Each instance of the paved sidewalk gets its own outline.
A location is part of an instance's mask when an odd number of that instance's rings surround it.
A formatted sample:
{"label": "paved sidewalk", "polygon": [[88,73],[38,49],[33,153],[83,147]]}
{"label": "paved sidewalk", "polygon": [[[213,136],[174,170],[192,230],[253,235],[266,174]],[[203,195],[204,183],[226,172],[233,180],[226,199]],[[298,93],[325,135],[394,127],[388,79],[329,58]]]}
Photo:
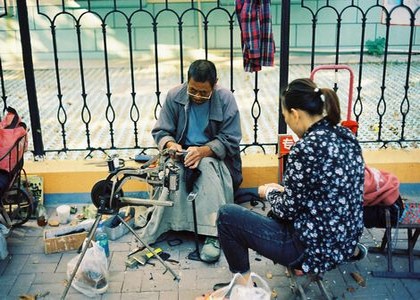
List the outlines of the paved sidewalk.
{"label": "paved sidewalk", "polygon": [[[129,252],[137,247],[137,242],[130,232],[116,241],[110,241],[109,278],[109,291],[96,299],[105,299],[190,300],[211,289],[215,283],[228,281],[232,278],[223,255],[218,263],[212,264],[188,260],[187,256],[195,247],[193,234],[184,232],[167,234],[166,239],[154,245],[162,248],[176,262],[168,263],[182,280],[175,282],[169,271],[163,274],[164,268],[155,258],[150,261],[154,264],[131,269],[125,267],[125,261]],[[28,294],[49,293],[45,296],[37,299],[59,299],[65,289],[67,262],[78,253],[74,251],[44,255],[43,228],[38,227],[35,220],[31,220],[23,226],[14,230],[7,239],[9,255],[5,260],[0,261],[0,299],[19,299],[19,295]],[[371,275],[371,271],[386,271],[386,256],[369,253],[366,259],[360,262],[341,265],[325,275],[327,290],[331,292],[339,299],[418,299],[420,292],[419,280],[375,278]],[[277,265],[253,252],[251,256],[252,270],[265,278],[277,295],[277,299],[294,299],[290,286],[290,281],[285,272],[285,268]],[[362,241],[368,246],[380,245],[383,229],[365,230]],[[396,257],[394,261],[394,268],[399,271],[408,271],[408,261],[406,257]],[[316,285],[312,283],[306,295],[311,299],[322,299]],[[65,299],[90,299],[71,287]],[[358,271],[366,280],[366,287],[359,286],[350,274]],[[398,230],[399,241],[397,246],[406,248],[406,230]],[[415,270],[420,271],[420,260],[415,258]],[[171,240],[181,244],[170,246],[167,242]],[[50,215],[54,215],[54,207],[49,207]],[[415,248],[419,250],[419,245]]]}

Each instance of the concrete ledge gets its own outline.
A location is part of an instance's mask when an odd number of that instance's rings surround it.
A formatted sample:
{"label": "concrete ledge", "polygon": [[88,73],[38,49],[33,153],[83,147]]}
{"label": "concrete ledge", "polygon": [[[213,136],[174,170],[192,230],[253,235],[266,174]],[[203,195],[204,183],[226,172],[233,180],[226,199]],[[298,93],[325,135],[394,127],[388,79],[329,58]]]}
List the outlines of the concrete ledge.
{"label": "concrete ledge", "polygon": [[[102,160],[79,160],[75,161],[65,160],[54,160],[52,161],[40,161],[36,162],[30,161],[25,161],[25,169],[27,173],[42,176],[44,181],[44,193],[47,199],[51,195],[57,196],[62,195],[64,200],[70,197],[74,197],[78,194],[84,198],[88,197],[94,184],[101,179],[105,179],[108,173],[106,163]],[[364,154],[365,160],[368,165],[391,172],[399,178],[401,183],[418,185],[420,182],[420,149],[399,150],[383,149],[385,150],[365,151]],[[251,154],[243,155],[243,169],[244,181],[240,188],[255,188],[260,185],[269,182],[278,182],[278,167],[279,161],[277,155]],[[128,182],[124,190],[128,192],[141,191],[147,191],[147,184],[140,182]],[[138,167],[139,165],[133,162],[128,162],[128,166]]]}

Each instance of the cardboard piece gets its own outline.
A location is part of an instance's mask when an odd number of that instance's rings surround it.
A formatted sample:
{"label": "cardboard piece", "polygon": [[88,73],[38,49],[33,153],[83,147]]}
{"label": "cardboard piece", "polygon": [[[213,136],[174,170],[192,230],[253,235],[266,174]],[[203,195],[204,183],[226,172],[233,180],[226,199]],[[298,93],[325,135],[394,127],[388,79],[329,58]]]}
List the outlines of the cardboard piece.
{"label": "cardboard piece", "polygon": [[78,249],[80,247],[87,236],[87,232],[81,232],[83,233],[78,233],[66,235],[66,236],[51,238],[46,238],[45,233],[44,234],[44,238],[45,254],[47,254],[67,251],[74,250]]}
{"label": "cardboard piece", "polygon": [[48,230],[44,230],[44,250],[46,254],[61,252],[79,249],[79,248],[83,243],[86,238],[89,231],[93,224],[94,220],[87,220],[75,226],[71,226],[59,227],[55,229]]}

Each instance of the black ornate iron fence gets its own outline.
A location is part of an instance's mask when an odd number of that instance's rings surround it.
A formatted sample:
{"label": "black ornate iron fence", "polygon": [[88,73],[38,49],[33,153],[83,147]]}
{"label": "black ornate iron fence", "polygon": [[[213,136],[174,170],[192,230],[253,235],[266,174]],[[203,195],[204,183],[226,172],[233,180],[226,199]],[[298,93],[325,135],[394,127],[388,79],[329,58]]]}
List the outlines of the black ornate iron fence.
{"label": "black ornate iron fence", "polygon": [[[241,111],[244,135],[242,147],[244,151],[264,151],[277,148],[276,132],[285,133],[286,127],[279,112],[279,94],[290,78],[307,77],[316,66],[322,64],[349,64],[356,73],[355,96],[352,109],[354,117],[360,124],[359,140],[366,145],[382,147],[392,143],[402,146],[419,146],[419,126],[420,64],[418,57],[420,50],[420,36],[418,32],[419,6],[412,6],[412,1],[367,0],[363,1],[272,1],[271,6],[273,29],[278,47],[275,54],[276,66],[252,73],[244,72],[242,66],[240,31],[236,19],[234,3],[220,0],[204,2],[192,0],[187,2],[164,0],[114,1],[17,1],[17,7],[25,80],[25,88],[33,136],[33,152],[35,156],[51,153],[84,153],[89,156],[96,151],[132,150],[146,152],[155,147],[149,132],[158,113],[167,90],[174,85],[185,81],[186,70],[190,62],[198,57],[214,60],[219,70],[219,83],[229,87],[237,98]],[[346,106],[348,78],[336,71],[316,78],[320,85],[333,87],[339,92]],[[13,95],[16,89],[7,89],[17,71],[4,70],[0,56],[0,77],[3,109],[8,105],[17,105]],[[7,16],[7,4],[4,0],[1,17]]]}

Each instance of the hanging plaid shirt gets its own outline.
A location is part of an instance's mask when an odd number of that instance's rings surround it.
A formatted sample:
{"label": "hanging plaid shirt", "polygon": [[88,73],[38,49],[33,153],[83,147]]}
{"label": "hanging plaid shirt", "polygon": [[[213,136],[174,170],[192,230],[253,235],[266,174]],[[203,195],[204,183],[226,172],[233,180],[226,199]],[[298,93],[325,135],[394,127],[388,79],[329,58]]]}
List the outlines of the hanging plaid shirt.
{"label": "hanging plaid shirt", "polygon": [[250,72],[261,70],[261,66],[274,66],[274,56],[275,48],[272,30],[270,6],[270,0],[236,0],[236,11],[241,31],[241,39],[244,61],[244,70]]}

